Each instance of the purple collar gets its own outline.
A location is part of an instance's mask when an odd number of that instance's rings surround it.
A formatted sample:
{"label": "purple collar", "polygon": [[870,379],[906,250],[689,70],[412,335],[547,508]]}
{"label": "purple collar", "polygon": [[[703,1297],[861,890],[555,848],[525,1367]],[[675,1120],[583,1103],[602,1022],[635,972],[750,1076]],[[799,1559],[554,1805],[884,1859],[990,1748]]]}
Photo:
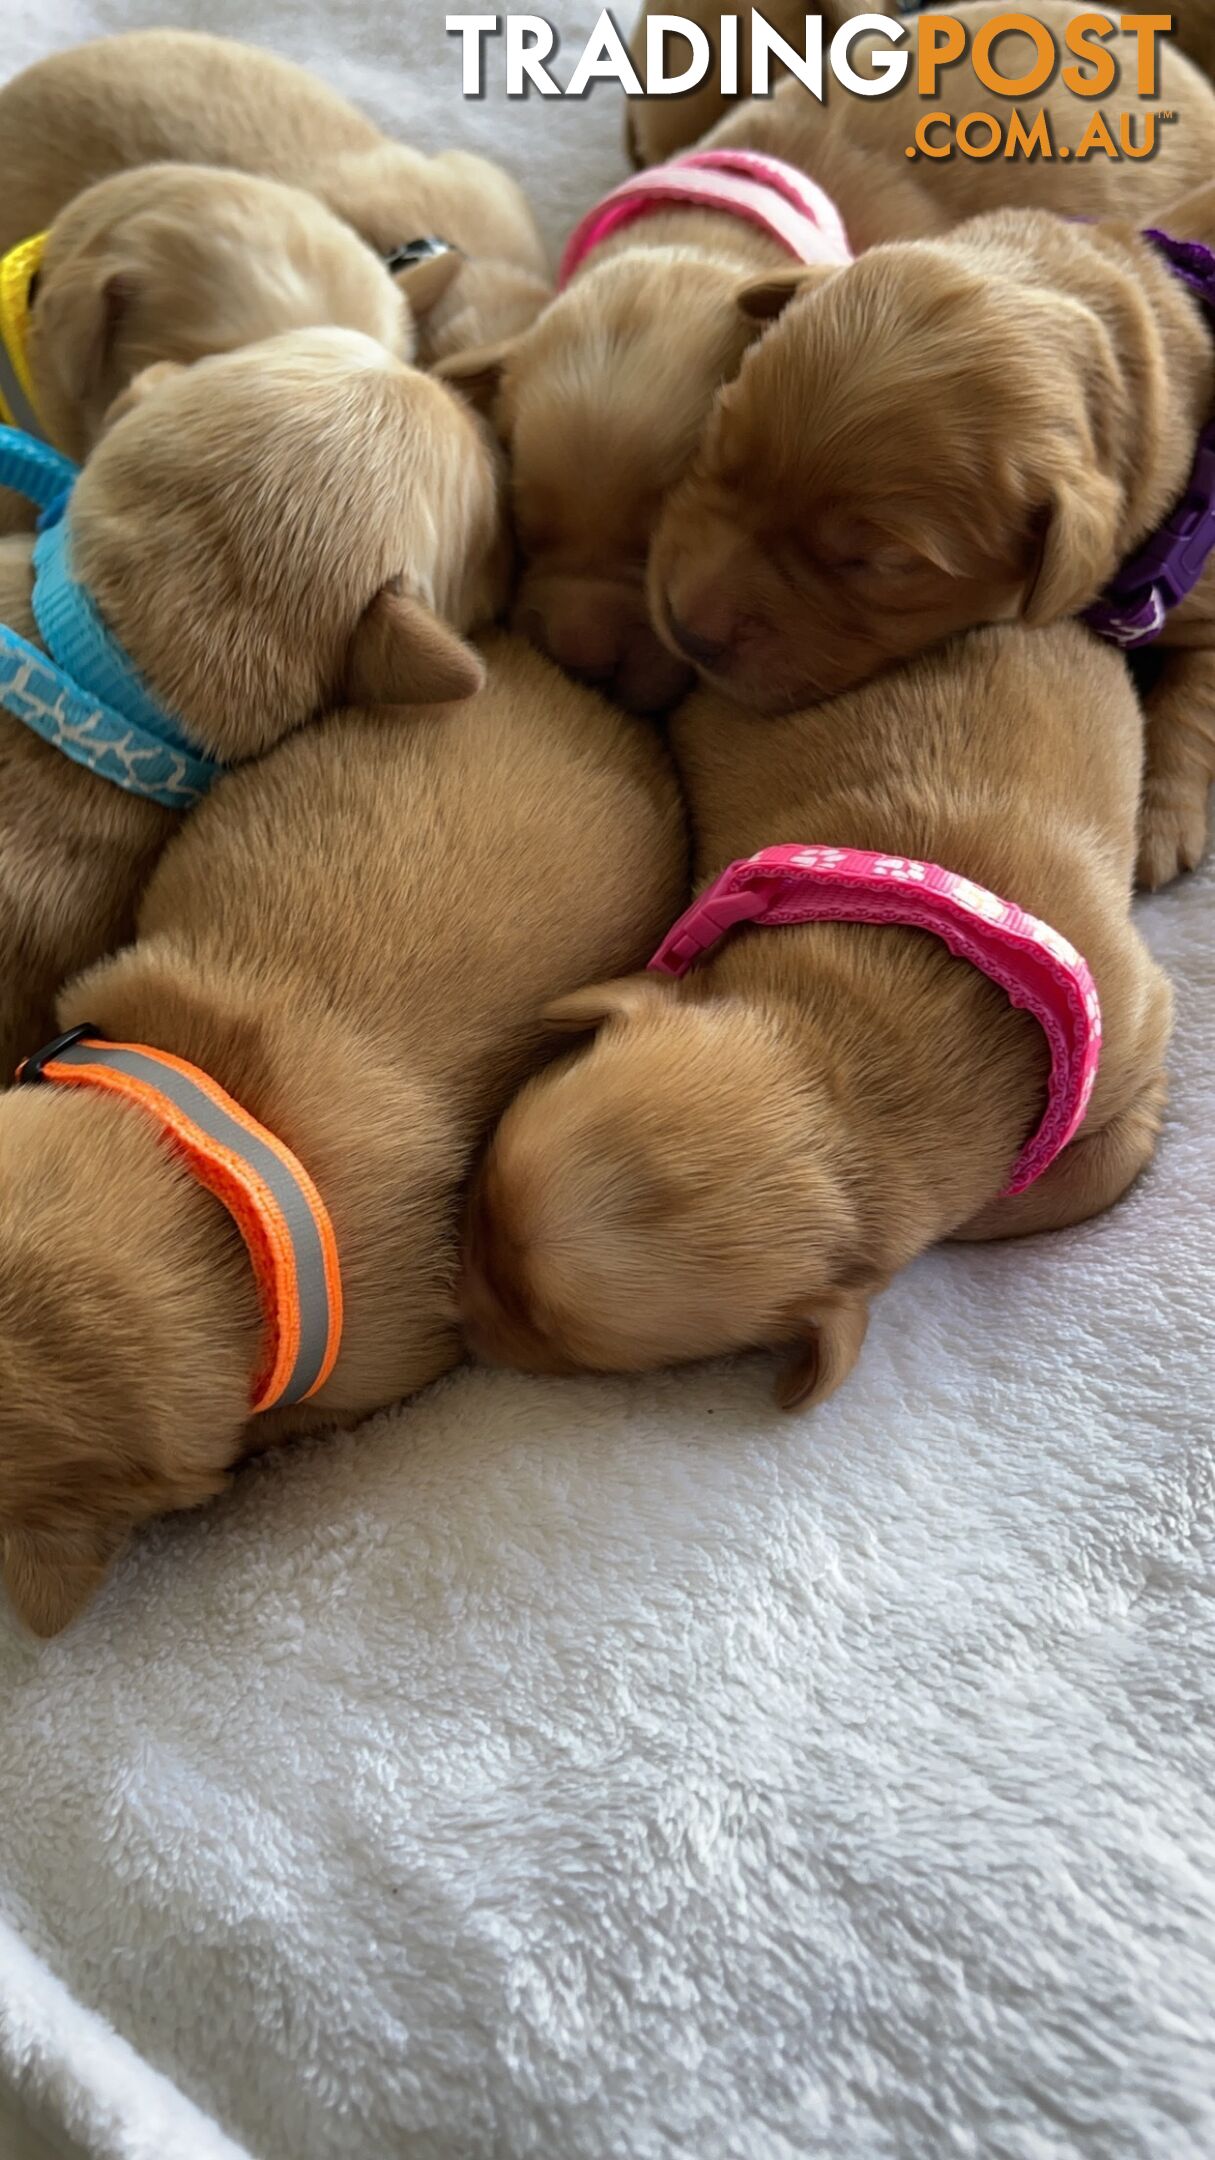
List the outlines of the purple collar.
{"label": "purple collar", "polygon": [[[1196,585],[1215,546],[1215,424],[1214,420],[1202,430],[1185,493],[1170,517],[1120,568],[1098,598],[1081,616],[1100,636],[1127,650],[1153,641],[1163,628],[1168,611],[1180,603]],[[1160,230],[1150,229],[1143,234],[1162,252],[1175,273],[1211,311],[1215,311],[1215,253],[1199,242],[1173,239]]]}

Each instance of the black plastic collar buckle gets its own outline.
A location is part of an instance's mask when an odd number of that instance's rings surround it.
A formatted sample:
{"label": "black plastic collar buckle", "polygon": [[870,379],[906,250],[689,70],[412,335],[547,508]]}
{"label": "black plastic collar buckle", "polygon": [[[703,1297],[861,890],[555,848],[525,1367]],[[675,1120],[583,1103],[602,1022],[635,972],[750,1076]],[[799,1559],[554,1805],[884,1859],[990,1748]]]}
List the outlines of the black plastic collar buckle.
{"label": "black plastic collar buckle", "polygon": [[397,273],[450,252],[463,252],[441,238],[433,235],[417,237],[388,251],[384,258],[385,266],[390,273]]}
{"label": "black plastic collar buckle", "polygon": [[41,1084],[46,1081],[45,1066],[56,1059],[67,1049],[86,1037],[97,1038],[103,1032],[91,1023],[83,1023],[60,1035],[21,1062],[15,1074],[15,1083],[21,1085]]}

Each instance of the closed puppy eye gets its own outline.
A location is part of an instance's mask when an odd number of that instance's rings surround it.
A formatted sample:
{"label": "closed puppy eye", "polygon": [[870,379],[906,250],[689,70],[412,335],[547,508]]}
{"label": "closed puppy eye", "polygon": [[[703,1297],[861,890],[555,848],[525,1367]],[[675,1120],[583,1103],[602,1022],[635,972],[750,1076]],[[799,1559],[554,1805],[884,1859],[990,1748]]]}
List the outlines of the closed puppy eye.
{"label": "closed puppy eye", "polygon": [[930,567],[926,560],[916,549],[898,541],[875,539],[872,544],[863,548],[856,546],[847,552],[826,547],[817,541],[812,551],[821,568],[829,575],[854,576],[868,575],[885,579],[909,578],[921,574]]}
{"label": "closed puppy eye", "polygon": [[825,508],[809,527],[802,526],[808,550],[828,574],[879,573],[887,577],[923,568],[923,558],[915,547],[868,518],[833,507]]}
{"label": "closed puppy eye", "polygon": [[816,551],[820,566],[829,574],[842,575],[865,571],[871,567],[871,559],[863,555],[841,556],[820,549]]}

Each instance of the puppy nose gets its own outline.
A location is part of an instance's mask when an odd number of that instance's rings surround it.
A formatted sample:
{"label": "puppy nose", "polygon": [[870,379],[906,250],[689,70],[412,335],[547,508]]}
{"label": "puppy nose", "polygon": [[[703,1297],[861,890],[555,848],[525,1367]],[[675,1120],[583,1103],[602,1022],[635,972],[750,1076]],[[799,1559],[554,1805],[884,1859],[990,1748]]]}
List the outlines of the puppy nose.
{"label": "puppy nose", "polygon": [[697,667],[711,668],[726,651],[727,640],[704,635],[684,622],[668,607],[667,614],[667,625],[670,638],[680,652]]}

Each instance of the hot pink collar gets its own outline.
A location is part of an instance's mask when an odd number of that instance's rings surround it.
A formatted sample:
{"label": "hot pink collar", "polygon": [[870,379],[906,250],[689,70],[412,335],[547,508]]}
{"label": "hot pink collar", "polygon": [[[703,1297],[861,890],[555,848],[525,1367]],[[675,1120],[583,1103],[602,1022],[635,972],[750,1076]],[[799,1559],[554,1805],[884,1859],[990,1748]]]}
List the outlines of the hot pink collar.
{"label": "hot pink collar", "polygon": [[566,244],[556,283],[559,291],[598,244],[627,222],[677,203],[729,212],[763,228],[803,264],[847,264],[853,259],[841,218],[830,198],[810,179],[783,161],[747,150],[722,149],[696,152],[640,173],[620,184],[584,216]]}
{"label": "hot pink collar", "polygon": [[1031,1013],[1046,1032],[1051,1052],[1048,1104],[1042,1121],[1017,1158],[1004,1194],[1015,1195],[1036,1180],[1075,1135],[1087,1108],[1098,1069],[1102,1029],[1098,992],[1086,963],[1065,938],[1018,906],[935,864],[847,848],[787,845],[769,848],[728,866],[673,925],[648,967],[678,978],[737,924],[780,925],[827,919],[904,925],[932,932],[1003,988],[1014,1005]]}

